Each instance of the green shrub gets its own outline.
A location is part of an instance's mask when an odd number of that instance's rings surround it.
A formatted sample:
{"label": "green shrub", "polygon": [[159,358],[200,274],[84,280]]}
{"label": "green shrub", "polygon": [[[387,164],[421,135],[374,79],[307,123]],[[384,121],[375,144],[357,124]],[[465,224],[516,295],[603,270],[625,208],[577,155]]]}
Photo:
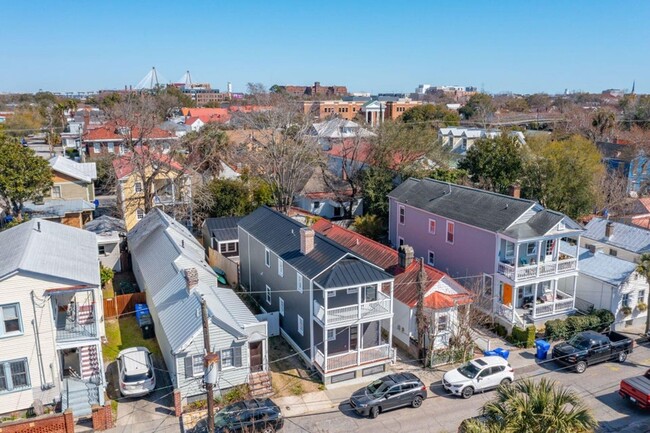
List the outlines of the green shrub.
{"label": "green shrub", "polygon": [[590,321],[586,316],[576,316],[578,315],[569,317],[565,320],[568,336],[573,335],[588,329]]}
{"label": "green shrub", "polygon": [[596,315],[599,319],[600,324],[597,330],[601,331],[610,326],[615,321],[615,317],[613,313],[606,309],[599,309],[594,311],[594,315]]}
{"label": "green shrub", "polygon": [[493,325],[493,329],[495,333],[499,336],[503,338],[507,336],[507,329],[502,325],[498,323],[496,323]]}
{"label": "green shrub", "polygon": [[222,396],[222,400],[223,404],[227,405],[243,400],[247,398],[249,393],[248,385],[240,385],[234,387],[229,390]]}
{"label": "green shrub", "polygon": [[647,304],[646,304],[643,302],[639,302],[636,307],[640,312],[645,312],[647,309]]}
{"label": "green shrub", "polygon": [[632,309],[628,306],[623,306],[620,311],[624,316],[628,316],[632,313]]}
{"label": "green shrub", "polygon": [[113,269],[105,267],[104,266],[100,264],[100,280],[103,287],[106,283],[114,278],[114,273]]}
{"label": "green shrub", "polygon": [[534,346],[536,330],[535,326],[530,325],[526,329],[522,329],[516,326],[513,328],[510,340],[514,344],[519,347],[529,348]]}
{"label": "green shrub", "polygon": [[298,396],[303,394],[305,392],[304,391],[302,383],[303,382],[297,381],[292,384],[290,388],[290,392],[294,395]]}
{"label": "green shrub", "polygon": [[558,319],[546,321],[545,328],[545,335],[547,339],[552,340],[557,340],[566,339],[568,335],[567,328],[565,321]]}

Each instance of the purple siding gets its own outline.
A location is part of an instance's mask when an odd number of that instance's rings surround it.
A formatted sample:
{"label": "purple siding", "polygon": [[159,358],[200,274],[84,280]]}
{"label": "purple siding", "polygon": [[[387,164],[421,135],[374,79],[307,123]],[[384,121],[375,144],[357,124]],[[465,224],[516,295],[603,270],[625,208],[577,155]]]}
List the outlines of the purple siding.
{"label": "purple siding", "polygon": [[[494,274],[495,270],[496,234],[451,220],[454,224],[454,244],[447,243],[447,219],[422,210],[400,204],[391,198],[389,205],[389,238],[391,243],[397,247],[400,237],[404,239],[404,243],[413,247],[415,255],[422,258],[426,261],[428,257],[428,251],[433,251],[435,255],[435,267],[447,273],[452,277],[477,276],[483,273]],[[405,224],[398,224],[399,217],[398,206],[405,206]],[[436,229],[435,234],[429,234],[429,219],[436,220]]]}

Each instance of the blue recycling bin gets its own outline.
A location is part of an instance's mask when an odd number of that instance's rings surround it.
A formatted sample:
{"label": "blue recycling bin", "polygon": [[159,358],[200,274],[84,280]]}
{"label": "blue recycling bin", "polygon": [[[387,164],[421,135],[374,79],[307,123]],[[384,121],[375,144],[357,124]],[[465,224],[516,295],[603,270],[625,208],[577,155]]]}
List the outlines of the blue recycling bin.
{"label": "blue recycling bin", "polygon": [[483,352],[483,355],[487,357],[488,356],[498,356],[498,354],[493,350],[488,350]]}
{"label": "blue recycling bin", "polygon": [[501,348],[497,348],[493,350],[496,354],[496,355],[501,357],[505,359],[506,360],[508,359],[510,352],[509,350]]}
{"label": "blue recycling bin", "polygon": [[551,346],[551,344],[546,341],[542,339],[539,339],[535,341],[536,351],[536,358],[541,359],[539,360],[544,360],[546,359]]}
{"label": "blue recycling bin", "polygon": [[150,315],[150,313],[147,304],[135,304],[135,314],[136,320],[140,326],[143,315]]}

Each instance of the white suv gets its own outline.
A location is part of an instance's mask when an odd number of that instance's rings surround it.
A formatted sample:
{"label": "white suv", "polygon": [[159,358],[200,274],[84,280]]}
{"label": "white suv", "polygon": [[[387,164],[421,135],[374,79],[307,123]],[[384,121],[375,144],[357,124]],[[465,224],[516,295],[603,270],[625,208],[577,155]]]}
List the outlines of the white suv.
{"label": "white suv", "polygon": [[447,372],[443,377],[442,383],[445,390],[467,399],[471,397],[476,391],[483,391],[496,388],[501,385],[509,385],[514,379],[514,373],[512,368],[506,360],[498,356],[490,356],[475,359],[463,365],[458,368]]}
{"label": "white suv", "polygon": [[156,381],[151,353],[146,347],[134,347],[123,350],[118,354],[117,361],[119,380],[119,386],[122,396],[127,397],[136,397],[145,395],[151,392],[155,389]]}

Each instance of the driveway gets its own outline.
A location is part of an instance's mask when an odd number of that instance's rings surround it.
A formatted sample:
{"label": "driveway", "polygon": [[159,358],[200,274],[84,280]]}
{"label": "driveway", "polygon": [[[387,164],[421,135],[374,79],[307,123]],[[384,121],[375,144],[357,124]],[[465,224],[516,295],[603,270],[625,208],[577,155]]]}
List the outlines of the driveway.
{"label": "driveway", "polygon": [[119,433],[176,432],[180,431],[180,419],[174,416],[172,395],[173,389],[164,361],[158,356],[154,354],[154,363],[156,378],[156,390],[149,395],[138,398],[124,398],[119,395],[119,388],[117,380],[117,367],[116,362],[112,362],[107,368],[107,380],[108,384],[107,391],[109,397],[118,401],[116,427],[110,430],[111,433]]}

